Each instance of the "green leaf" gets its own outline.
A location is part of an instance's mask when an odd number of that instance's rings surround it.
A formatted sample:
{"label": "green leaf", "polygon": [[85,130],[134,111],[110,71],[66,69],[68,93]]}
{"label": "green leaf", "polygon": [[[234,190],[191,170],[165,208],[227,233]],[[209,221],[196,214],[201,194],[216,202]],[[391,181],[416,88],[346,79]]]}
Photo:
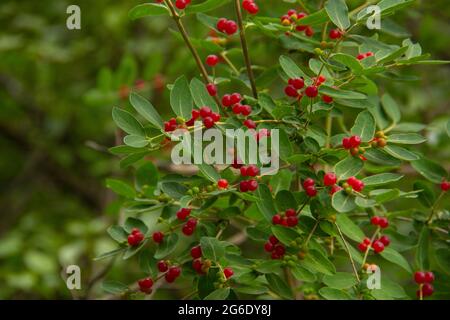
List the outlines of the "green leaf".
{"label": "green leaf", "polygon": [[293,295],[291,290],[287,284],[278,275],[270,273],[265,275],[267,281],[271,290],[277,294],[281,297],[287,299],[293,299]]}
{"label": "green leaf", "polygon": [[328,16],[325,9],[321,9],[321,10],[315,12],[303,18],[302,17],[300,21],[302,25],[306,25],[311,26],[318,25],[324,23],[328,21]]}
{"label": "green leaf", "polygon": [[351,300],[352,298],[347,292],[337,289],[328,287],[324,287],[319,290],[319,294],[323,297],[328,300]]}
{"label": "green leaf", "polygon": [[111,294],[116,294],[114,295],[121,294],[122,294],[128,291],[128,287],[124,284],[120,282],[111,280],[107,280],[102,282],[102,290]]}
{"label": "green leaf", "polygon": [[421,231],[419,237],[416,251],[415,260],[417,265],[420,270],[428,270],[430,265],[429,259],[430,247],[430,229],[425,226],[424,226]]}
{"label": "green leaf", "polygon": [[338,53],[334,55],[333,54],[332,59],[344,65],[354,72],[355,74],[359,74],[362,72],[363,68],[360,62],[353,56],[346,54],[342,53]]}
{"label": "green leaf", "polygon": [[279,130],[279,153],[281,160],[285,160],[291,156],[293,152],[293,148],[287,134],[284,130]]}
{"label": "green leaf", "polygon": [[271,227],[272,232],[279,241],[288,246],[292,245],[292,242],[296,240],[296,238],[300,236],[297,232],[290,228],[288,228],[281,226],[276,225]]}
{"label": "green leaf", "polygon": [[276,175],[272,176],[270,180],[270,184],[274,193],[277,193],[282,190],[289,190],[294,173],[288,169],[284,169],[279,171]]}
{"label": "green leaf", "polygon": [[442,182],[442,179],[447,177],[447,173],[445,169],[439,164],[426,158],[422,158],[422,159],[411,162],[411,166],[420,174],[427,179],[432,182],[438,184]]}
{"label": "green leaf", "polygon": [[363,168],[364,164],[362,160],[359,158],[350,156],[345,158],[339,162],[335,165],[334,171],[338,178],[338,180],[343,180],[348,178],[352,176],[356,176]]}
{"label": "green leaf", "polygon": [[421,204],[425,207],[430,209],[433,205],[436,197],[434,192],[431,186],[427,182],[419,180],[414,182],[413,187],[414,190],[421,190],[421,191],[418,195],[418,199]]}
{"label": "green leaf", "polygon": [[127,133],[133,135],[141,136],[145,136],[145,131],[143,127],[135,117],[130,113],[126,111],[116,107],[114,107],[112,112],[112,116],[114,121],[117,125],[120,128]]}
{"label": "green leaf", "polygon": [[417,160],[420,158],[416,154],[404,148],[394,145],[388,145],[383,148],[387,153],[396,158],[407,161],[412,161]]}
{"label": "green leaf", "polygon": [[170,102],[172,109],[176,115],[181,117],[187,120],[191,119],[191,114],[193,107],[193,101],[188,81],[186,77],[183,75],[176,80],[170,93]]}
{"label": "green leaf", "polygon": [[224,300],[229,296],[230,292],[230,288],[228,287],[226,288],[221,288],[217,289],[204,298],[204,300]]}
{"label": "green leaf", "polygon": [[399,253],[393,249],[389,247],[384,249],[380,254],[383,258],[401,267],[405,270],[410,273],[412,273],[412,270],[407,260]]}
{"label": "green leaf", "polygon": [[450,119],[449,119],[446,124],[446,131],[448,136],[450,137]]}
{"label": "green leaf", "polygon": [[175,182],[163,182],[165,183],[161,183],[161,190],[172,198],[179,199],[186,195],[188,188],[183,185],[179,183]]}
{"label": "green leaf", "polygon": [[111,238],[120,243],[127,241],[128,234],[122,227],[117,225],[112,225],[114,226],[110,226],[107,230],[107,232],[111,237]]}
{"label": "green leaf", "polygon": [[171,233],[163,239],[162,243],[159,244],[155,253],[154,258],[158,260],[166,257],[172,253],[176,248],[176,246],[178,242],[179,236],[175,233]]}
{"label": "green leaf", "polygon": [[150,142],[146,137],[137,135],[128,135],[124,137],[124,143],[129,146],[136,148],[141,148],[147,146],[149,143]]}
{"label": "green leaf", "polygon": [[324,275],[323,280],[324,284],[331,288],[338,289],[348,289],[352,287],[357,284],[357,280],[354,274],[345,272],[338,272],[333,275]]}
{"label": "green leaf", "polygon": [[414,132],[418,132],[422,130],[426,127],[426,125],[418,123],[408,122],[402,122],[404,123],[397,124],[393,129],[393,131],[398,132],[408,132],[406,133]]}
{"label": "green leaf", "polygon": [[190,83],[190,86],[191,94],[197,107],[202,108],[200,107],[206,106],[210,107],[214,112],[219,112],[219,109],[215,100],[211,97],[207,91],[204,83],[198,79],[197,78],[193,78]]}
{"label": "green leaf", "polygon": [[122,258],[125,260],[130,258],[139,252],[145,245],[147,241],[148,240],[144,240],[140,245],[131,247],[127,247],[125,250],[124,254]]}
{"label": "green leaf", "polygon": [[282,190],[277,193],[275,198],[276,204],[278,211],[284,211],[291,208],[296,209],[297,205],[295,198],[291,192],[287,190]]}
{"label": "green leaf", "polygon": [[158,172],[155,166],[152,162],[146,162],[146,163],[142,165],[137,169],[136,174],[136,185],[141,189],[145,188],[145,186],[149,187],[156,186],[158,181]]}
{"label": "green leaf", "polygon": [[386,166],[399,166],[401,165],[401,161],[393,157],[382,150],[377,148],[373,148],[366,150],[366,151],[364,155],[368,160],[377,164],[383,165]]}
{"label": "green leaf", "polygon": [[279,61],[281,67],[286,74],[291,78],[299,78],[304,77],[302,78],[307,79],[309,78],[297,65],[290,57],[284,56],[280,56]]}
{"label": "green leaf", "polygon": [[339,214],[337,215],[336,216],[336,223],[339,227],[344,235],[357,242],[361,242],[365,237],[365,236],[361,229],[345,214]]}
{"label": "green leaf", "polygon": [[382,203],[390,201],[396,199],[400,196],[400,191],[397,189],[376,189],[378,190],[374,190],[369,193],[370,197],[374,198],[378,203]]}
{"label": "green leaf", "polygon": [[364,186],[369,186],[373,187],[374,186],[378,186],[398,181],[403,178],[403,175],[391,173],[380,173],[382,174],[378,174],[367,177],[362,179],[362,182],[366,185]]}
{"label": "green leaf", "polygon": [[213,237],[202,237],[200,241],[200,243],[202,250],[202,254],[204,258],[209,259],[213,261],[219,261],[220,258],[224,256],[225,252],[225,247],[222,242],[217,239]]}
{"label": "green leaf", "polygon": [[393,134],[387,137],[387,139],[389,143],[408,144],[418,144],[422,143],[426,141],[426,138],[418,134],[414,133],[402,133],[398,134]]}
{"label": "green leaf", "polygon": [[347,194],[344,190],[341,190],[333,194],[332,199],[332,204],[333,208],[339,212],[343,213],[344,212],[348,212],[356,208],[356,206],[355,201],[353,196]]}
{"label": "green leaf", "polygon": [[374,289],[370,291],[372,295],[372,296],[378,300],[386,300],[403,299],[407,297],[407,296],[402,286],[386,278],[388,277],[382,275],[381,280],[381,288],[379,289]]}
{"label": "green leaf", "polygon": [[157,263],[158,261],[153,257],[153,253],[150,251],[144,250],[142,251],[141,251],[138,258],[140,270],[146,274],[152,277],[156,277],[158,274]]}
{"label": "green leaf", "polygon": [[138,113],[153,125],[157,128],[163,129],[164,125],[163,121],[158,113],[153,106],[148,100],[133,91],[130,95],[130,103]]}
{"label": "green leaf", "polygon": [[203,2],[198,4],[193,4],[186,7],[185,12],[186,14],[190,14],[200,12],[207,12],[218,8],[230,2],[230,0],[207,0]]}
{"label": "green leaf", "polygon": [[376,127],[375,120],[371,113],[370,112],[366,110],[358,114],[357,118],[356,118],[354,126],[351,129],[351,134],[356,135],[360,136],[360,137],[363,142],[367,142],[372,140],[374,136]]}
{"label": "green leaf", "polygon": [[387,62],[393,61],[394,60],[400,57],[408,50],[408,46],[404,46],[390,52],[384,56],[379,59],[378,60],[378,64],[384,64]]}
{"label": "green leaf", "polygon": [[305,258],[301,260],[300,265],[308,269],[325,274],[331,275],[336,272],[335,267],[331,261],[318,250],[312,249],[307,254]]}
{"label": "green leaf", "polygon": [[260,106],[271,115],[274,116],[273,112],[276,108],[277,106],[275,102],[273,100],[271,96],[265,93],[260,93],[258,97]]}
{"label": "green leaf", "polygon": [[108,258],[115,256],[121,253],[127,249],[126,247],[120,247],[122,248],[118,248],[111,251],[106,252],[94,258],[94,261],[97,261]]}
{"label": "green leaf", "polygon": [[259,210],[263,215],[266,220],[267,221],[271,223],[273,215],[275,215],[277,211],[276,210],[274,204],[272,195],[269,189],[266,184],[260,184],[256,192],[256,196],[257,195],[259,199],[256,203]]}
{"label": "green leaf", "polygon": [[387,115],[391,118],[393,122],[398,123],[401,119],[401,115],[399,107],[393,98],[387,93],[383,95],[381,100],[383,108]]}
{"label": "green leaf", "polygon": [[345,30],[350,26],[350,22],[348,14],[348,8],[344,0],[328,0],[325,5],[325,9],[331,21],[341,30]]}
{"label": "green leaf", "polygon": [[313,273],[307,269],[298,265],[294,265],[291,269],[292,274],[297,280],[302,281],[309,282],[313,282],[317,280],[317,279],[314,273]]}
{"label": "green leaf", "polygon": [[131,186],[124,182],[120,180],[114,179],[106,179],[106,187],[112,190],[117,194],[123,196],[127,198],[133,199],[135,196],[135,191]]}
{"label": "green leaf", "polygon": [[215,183],[221,178],[219,174],[215,169],[213,166],[206,164],[199,164],[197,166],[204,176],[211,181]]}
{"label": "green leaf", "polygon": [[148,232],[148,228],[145,223],[141,220],[133,217],[128,217],[125,222],[124,226],[124,230],[129,233],[131,233],[134,228],[136,228],[140,230],[144,235]]}
{"label": "green leaf", "polygon": [[367,96],[363,94],[358,92],[345,90],[333,88],[325,85],[323,85],[319,87],[319,91],[321,94],[325,94],[332,97],[337,99],[354,100],[366,100]]}
{"label": "green leaf", "polygon": [[128,15],[131,20],[133,20],[144,17],[149,16],[156,16],[169,14],[169,12],[166,6],[162,4],[150,3],[144,3],[146,4],[141,4],[134,7],[129,11]]}

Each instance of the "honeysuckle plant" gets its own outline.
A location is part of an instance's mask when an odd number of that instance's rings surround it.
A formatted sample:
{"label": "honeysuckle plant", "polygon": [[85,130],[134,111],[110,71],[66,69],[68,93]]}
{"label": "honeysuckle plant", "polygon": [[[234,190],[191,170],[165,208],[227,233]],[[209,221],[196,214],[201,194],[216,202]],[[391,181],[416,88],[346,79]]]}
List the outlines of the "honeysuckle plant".
{"label": "honeysuckle plant", "polygon": [[[417,64],[443,64],[422,53],[421,46],[407,38],[397,44],[380,42],[377,31],[372,29],[367,37],[366,22],[373,17],[366,10],[369,5],[378,4],[381,19],[411,4],[412,0],[367,1],[361,6],[349,8],[344,0],[312,1],[284,1],[293,5],[282,17],[261,15],[264,1],[191,0],[163,0],[136,6],[128,13],[131,19],[163,15],[174,22],[172,33],[186,44],[198,68],[198,76],[189,79],[183,74],[168,86],[173,117],[163,120],[150,101],[135,92],[129,94],[130,105],[113,108],[113,120],[124,134],[123,145],[111,147],[111,152],[122,157],[121,167],[135,167],[135,184],[116,179],[107,179],[107,185],[121,197],[127,220],[109,228],[108,233],[117,243],[118,248],[97,258],[102,259],[119,255],[129,263],[140,265],[142,276],[130,285],[107,280],[103,284],[105,291],[132,298],[156,294],[161,286],[172,286],[192,299],[234,299],[241,298],[288,299],[424,299],[430,296],[447,297],[449,256],[448,211],[440,205],[450,187],[446,170],[440,164],[417,151],[413,145],[426,143],[421,123],[402,123],[402,109],[393,92],[387,92],[378,85],[379,79],[401,80],[401,69]],[[205,130],[209,128],[254,130],[254,139],[269,138],[271,129],[279,129],[280,167],[276,174],[261,173],[262,164],[236,160],[228,165],[198,164],[183,173],[183,165],[175,166],[175,172],[162,173],[147,157],[172,147],[171,134],[176,128],[192,134],[199,129]],[[252,65],[252,39],[245,34],[250,29],[259,32],[270,45],[283,47],[284,55],[273,57],[273,66]],[[210,31],[206,39],[192,38],[185,20],[192,15]],[[423,177],[412,185],[400,185],[403,167],[411,167]],[[235,15],[224,17],[207,15],[211,10],[231,6]],[[406,293],[402,284],[417,282],[417,296]],[[243,65],[234,64],[227,55],[235,50],[241,54]],[[406,208],[393,211],[389,207],[400,199],[408,199]],[[396,278],[391,268],[405,272],[408,277]],[[231,82],[238,85],[228,93],[221,88]],[[199,55],[198,47],[210,50],[207,56]]]}

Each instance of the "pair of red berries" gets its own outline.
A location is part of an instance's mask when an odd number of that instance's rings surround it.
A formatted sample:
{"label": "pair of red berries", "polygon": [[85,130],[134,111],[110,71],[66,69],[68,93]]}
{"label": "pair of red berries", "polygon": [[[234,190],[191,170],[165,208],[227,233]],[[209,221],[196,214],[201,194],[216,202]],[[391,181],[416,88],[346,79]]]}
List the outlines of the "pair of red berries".
{"label": "pair of red berries", "polygon": [[129,245],[132,246],[137,246],[143,241],[145,237],[143,233],[137,228],[133,228],[130,234],[127,239]]}
{"label": "pair of red berries", "polygon": [[373,52],[369,52],[371,51],[364,53],[362,53],[358,54],[357,57],[358,60],[362,60],[366,58],[374,55]]}
{"label": "pair of red berries", "polygon": [[184,10],[191,2],[191,0],[176,0],[175,5],[179,10]]}
{"label": "pair of red berries", "polygon": [[196,228],[198,220],[194,218],[191,218],[183,225],[182,230],[183,234],[187,236],[191,236],[194,232]]}
{"label": "pair of red berries", "polygon": [[282,214],[278,213],[273,216],[272,219],[272,223],[275,225],[280,225],[288,227],[295,227],[298,223],[298,219],[297,214],[295,209],[291,208],[289,208]]}
{"label": "pair of red berries", "polygon": [[171,283],[175,281],[177,277],[181,274],[181,268],[177,266],[173,266],[169,267],[168,263],[166,261],[162,260],[157,263],[157,267],[160,272],[165,273],[165,278],[168,283]]}
{"label": "pair of red berries", "polygon": [[246,126],[249,129],[256,129],[256,124],[253,120],[249,119],[245,119],[243,123],[245,127]]}
{"label": "pair of red berries", "polygon": [[239,103],[237,103],[232,107],[232,111],[235,115],[239,115],[240,114],[244,116],[248,116],[250,115],[252,111],[252,107],[248,105],[243,105]]}
{"label": "pair of red berries", "polygon": [[175,118],[171,118],[169,121],[165,122],[164,123],[164,128],[165,132],[171,132],[177,129],[178,125],[177,120]]}
{"label": "pair of red berries", "polygon": [[241,102],[242,100],[242,96],[238,93],[233,93],[231,94],[227,94],[223,95],[222,100],[222,105],[225,107],[229,107]]}
{"label": "pair of red berries", "polygon": [[360,137],[356,135],[354,135],[350,137],[344,137],[342,141],[342,145],[344,149],[348,149],[357,148],[359,147],[362,141]]}
{"label": "pair of red berries", "polygon": [[255,165],[249,165],[247,166],[243,166],[240,168],[240,172],[241,176],[245,177],[249,176],[250,177],[254,177],[258,175],[259,173],[259,168]]}
{"label": "pair of red berries", "polygon": [[444,181],[442,182],[441,182],[440,186],[441,190],[445,192],[449,190],[450,190],[450,182],[448,181]]}
{"label": "pair of red berries", "polygon": [[369,247],[372,247],[375,253],[380,253],[384,251],[385,247],[389,246],[390,242],[390,238],[384,235],[379,238],[375,240],[374,240],[372,244],[369,238],[365,238],[358,246],[359,250],[364,253],[368,250]]}
{"label": "pair of red berries", "polygon": [[304,180],[302,185],[306,193],[309,197],[313,197],[317,195],[318,192],[315,186],[315,182],[312,178],[308,178]]}
{"label": "pair of red berries", "polygon": [[151,289],[154,283],[152,279],[150,278],[145,278],[138,281],[138,285],[141,292],[148,294],[150,294],[152,291],[152,289]]}
{"label": "pair of red berries", "polygon": [[257,5],[254,1],[255,0],[243,0],[242,5],[243,9],[247,11],[249,14],[253,14],[253,15],[258,13],[259,9]]}
{"label": "pair of red berries", "polygon": [[258,182],[255,180],[244,180],[240,182],[239,187],[240,191],[243,192],[249,192],[255,191],[258,187]]}
{"label": "pair of red berries", "polygon": [[353,176],[347,179],[347,184],[355,191],[360,192],[364,189],[365,185],[362,181]]}
{"label": "pair of red berries", "polygon": [[422,271],[416,271],[414,275],[414,279],[416,283],[420,285],[419,289],[416,293],[418,297],[424,296],[422,297],[430,296],[433,294],[434,290],[433,286],[431,284],[435,279],[434,273],[430,271],[426,272]]}
{"label": "pair of red berries", "polygon": [[329,38],[334,40],[337,39],[341,38],[343,34],[343,32],[339,29],[331,29],[329,32]]}
{"label": "pair of red berries", "polygon": [[211,67],[215,67],[219,62],[219,57],[216,55],[208,55],[206,59],[206,64]]}
{"label": "pair of red berries", "polygon": [[181,209],[177,211],[176,215],[179,220],[184,220],[190,215],[191,211],[191,209],[189,208],[181,208]]}
{"label": "pair of red berries", "polygon": [[199,115],[203,120],[203,125],[207,128],[211,128],[216,122],[220,121],[221,117],[219,113],[213,112],[209,107],[205,106],[199,109]]}
{"label": "pair of red berries", "polygon": [[271,235],[268,240],[269,241],[265,243],[264,248],[265,251],[271,253],[271,258],[275,260],[276,259],[281,259],[284,255],[286,251],[285,247],[283,246],[275,236]]}
{"label": "pair of red berries", "polygon": [[202,256],[202,250],[200,245],[199,245],[191,248],[190,254],[193,259],[192,266],[195,271],[199,274],[204,274],[203,265],[204,265],[201,258]]}
{"label": "pair of red berries", "polygon": [[229,184],[227,180],[225,179],[220,179],[217,181],[217,185],[219,189],[227,189]]}
{"label": "pair of red berries", "polygon": [[290,78],[288,81],[288,85],[286,86],[284,90],[286,95],[293,98],[298,98],[300,95],[301,94],[297,91],[300,90],[304,87],[304,79],[302,78]]}
{"label": "pair of red berries", "polygon": [[374,216],[373,216],[370,221],[372,225],[377,226],[378,226],[383,229],[387,228],[389,226],[389,222],[387,218],[386,217]]}
{"label": "pair of red berries", "polygon": [[227,18],[220,18],[218,21],[216,26],[219,31],[228,35],[233,35],[238,29],[238,27],[235,21],[226,19]]}

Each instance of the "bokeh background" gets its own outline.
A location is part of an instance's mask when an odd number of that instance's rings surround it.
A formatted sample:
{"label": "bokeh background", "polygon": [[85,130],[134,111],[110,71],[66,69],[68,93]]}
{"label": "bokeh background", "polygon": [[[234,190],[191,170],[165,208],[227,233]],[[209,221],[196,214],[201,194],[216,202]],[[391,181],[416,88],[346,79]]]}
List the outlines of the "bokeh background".
{"label": "bokeh background", "polygon": [[[126,95],[131,88],[148,97],[163,115],[169,115],[168,90],[164,87],[182,74],[195,75],[196,67],[183,43],[169,31],[175,27],[167,16],[130,21],[127,16],[129,9],[145,1],[66,0],[2,0],[0,4],[0,299],[42,299],[103,298],[98,280],[108,271],[109,276],[127,283],[136,280],[136,271],[132,264],[119,261],[111,268],[108,261],[97,262],[92,259],[113,247],[105,228],[121,219],[120,203],[105,186],[106,177],[131,176],[132,168],[120,168],[119,159],[108,152],[108,148],[120,143],[111,115],[112,106],[127,105]],[[450,71],[448,65],[408,67],[403,73],[405,81],[394,84],[390,80],[377,79],[383,88],[393,93],[400,104],[404,120],[428,124],[424,133],[430,140],[419,149],[448,168],[450,164],[450,145],[443,126],[449,117]],[[409,36],[435,59],[449,60],[450,8],[446,0],[418,0],[413,6],[389,19],[389,29],[381,33],[382,37],[396,43]],[[251,54],[256,65],[272,66],[283,49],[273,41],[267,49],[267,39],[250,29]],[[82,268],[83,290],[72,294],[65,286],[63,267],[70,264],[77,264]],[[294,5],[278,0],[260,0],[261,13],[268,16],[279,17]],[[67,30],[66,25],[66,7],[74,3],[81,7],[81,30]],[[206,38],[209,31],[192,16],[187,23],[190,34],[200,39]],[[408,175],[402,185],[408,190],[417,175],[407,166],[401,170]],[[398,207],[419,207],[419,203],[413,199],[394,203]],[[209,14],[233,16],[229,5]],[[237,66],[242,66],[239,54],[230,56]],[[364,1],[346,1],[352,9]],[[210,53],[205,45],[200,51],[203,57]],[[173,297],[168,290],[160,297]],[[444,205],[450,206],[448,196]]]}

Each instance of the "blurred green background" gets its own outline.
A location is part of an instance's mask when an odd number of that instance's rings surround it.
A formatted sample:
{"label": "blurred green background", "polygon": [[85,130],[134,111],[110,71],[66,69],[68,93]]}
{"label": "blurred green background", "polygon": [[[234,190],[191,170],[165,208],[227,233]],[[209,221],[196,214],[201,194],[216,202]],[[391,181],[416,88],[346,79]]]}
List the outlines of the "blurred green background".
{"label": "blurred green background", "polygon": [[[127,16],[129,9],[144,1],[126,0],[122,1],[1,0],[0,8],[0,299],[72,298],[63,281],[65,265],[76,264],[82,268],[82,291],[74,293],[75,297],[101,298],[103,294],[96,280],[107,269],[112,277],[127,282],[133,282],[140,274],[132,263],[118,263],[109,271],[107,261],[95,262],[92,258],[114,247],[104,230],[121,218],[120,203],[104,186],[105,177],[131,175],[132,169],[120,169],[118,158],[108,153],[107,148],[121,142],[111,118],[111,107],[127,104],[125,97],[130,88],[136,90],[151,100],[161,114],[169,115],[167,83],[172,83],[180,74],[195,75],[196,67],[183,43],[168,30],[175,27],[167,16],[130,21]],[[395,84],[388,80],[376,79],[383,89],[392,92],[401,106],[405,121],[423,122],[428,125],[425,134],[430,141],[420,147],[422,152],[449,168],[450,148],[443,126],[449,116],[449,66],[435,66],[421,66],[405,69],[405,75],[416,76]],[[433,1],[416,1],[415,5],[395,15],[396,25],[389,24],[389,32],[382,33],[382,37],[397,44],[410,35],[414,42],[420,42],[424,52],[432,53],[432,58],[449,60],[450,8],[445,0]],[[272,42],[269,49],[263,35],[250,30],[251,54],[256,65],[272,66],[283,49]],[[277,0],[259,2],[262,15],[279,17],[294,5]],[[72,3],[81,7],[81,30],[67,30],[66,25],[66,9]],[[209,31],[191,16],[186,23],[190,35],[205,39]],[[408,190],[417,174],[409,167],[404,167],[408,177],[402,184]],[[211,14],[232,17],[231,4]],[[404,200],[397,207],[419,206],[418,201]],[[243,66],[239,54],[229,54],[237,66]],[[352,9],[364,1],[346,1]],[[200,49],[202,56],[209,54],[208,50]],[[359,29],[366,34],[370,34],[366,29]]]}

